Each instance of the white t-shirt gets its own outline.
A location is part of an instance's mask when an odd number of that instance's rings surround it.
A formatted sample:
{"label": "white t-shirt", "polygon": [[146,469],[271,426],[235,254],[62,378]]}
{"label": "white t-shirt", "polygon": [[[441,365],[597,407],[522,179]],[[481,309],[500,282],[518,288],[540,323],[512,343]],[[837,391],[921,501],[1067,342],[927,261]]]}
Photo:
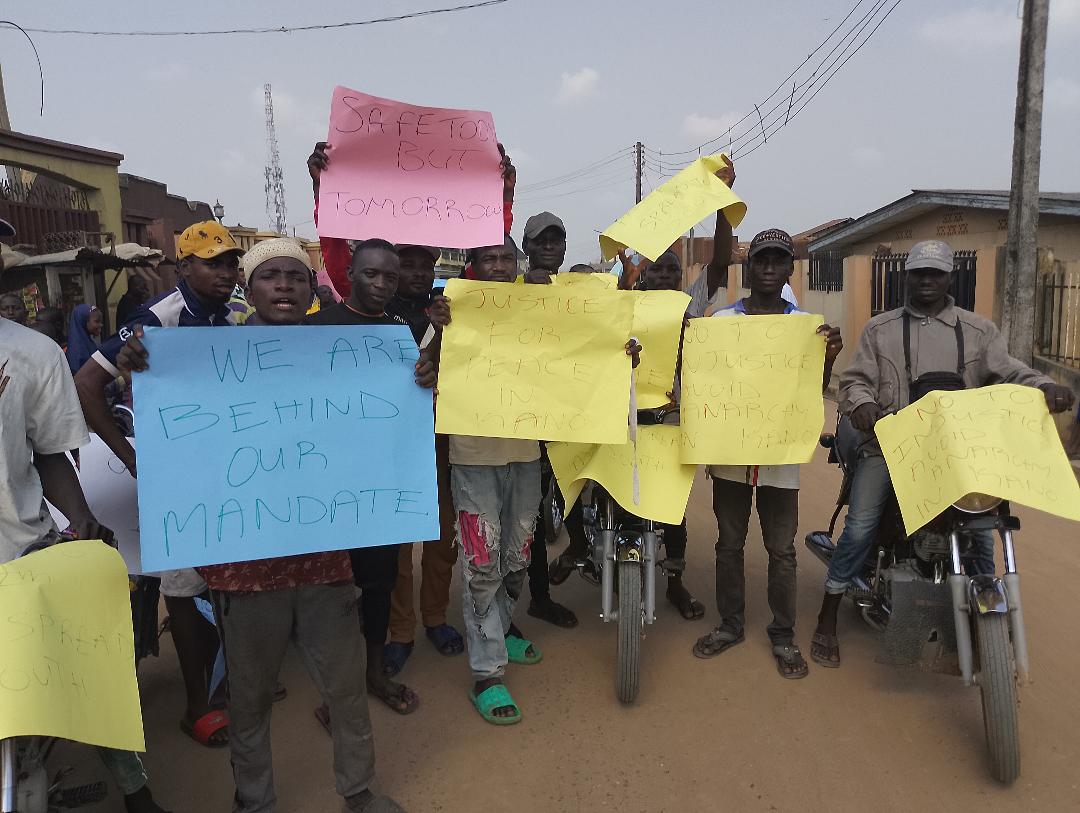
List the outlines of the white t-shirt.
{"label": "white t-shirt", "polygon": [[16,559],[30,546],[56,536],[58,531],[45,504],[39,475],[33,464],[33,454],[56,454],[79,448],[89,442],[89,435],[66,358],[58,345],[44,335],[0,317],[0,563]]}

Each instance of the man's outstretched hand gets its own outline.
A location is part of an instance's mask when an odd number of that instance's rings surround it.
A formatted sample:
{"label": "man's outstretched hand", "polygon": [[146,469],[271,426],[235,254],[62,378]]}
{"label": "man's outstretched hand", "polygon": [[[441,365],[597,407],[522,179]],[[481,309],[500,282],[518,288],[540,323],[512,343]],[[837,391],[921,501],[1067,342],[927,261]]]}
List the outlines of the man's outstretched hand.
{"label": "man's outstretched hand", "polygon": [[857,429],[864,432],[869,432],[873,430],[875,425],[882,415],[882,409],[880,405],[875,402],[869,402],[860,405],[854,409],[850,416],[852,425]]}

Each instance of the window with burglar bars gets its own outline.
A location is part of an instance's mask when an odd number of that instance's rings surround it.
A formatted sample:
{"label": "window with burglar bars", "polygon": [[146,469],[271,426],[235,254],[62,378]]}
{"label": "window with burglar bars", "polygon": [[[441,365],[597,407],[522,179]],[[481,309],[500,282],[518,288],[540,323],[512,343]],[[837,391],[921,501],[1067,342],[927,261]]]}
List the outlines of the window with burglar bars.
{"label": "window with burglar bars", "polygon": [[[875,316],[886,311],[901,307],[905,302],[904,277],[905,264],[908,255],[904,253],[879,253],[872,256],[871,315]],[[957,306],[969,310],[974,310],[976,283],[976,251],[954,251],[954,273],[949,293],[953,296]]]}
{"label": "window with burglar bars", "polygon": [[815,252],[810,258],[808,286],[809,290],[825,292],[843,292],[843,253],[838,251]]}

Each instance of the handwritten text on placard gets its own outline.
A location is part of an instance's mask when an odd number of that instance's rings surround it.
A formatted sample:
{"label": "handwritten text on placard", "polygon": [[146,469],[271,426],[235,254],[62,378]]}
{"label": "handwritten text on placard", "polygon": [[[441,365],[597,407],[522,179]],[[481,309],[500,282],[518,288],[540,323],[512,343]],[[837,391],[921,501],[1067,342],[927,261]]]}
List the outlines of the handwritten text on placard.
{"label": "handwritten text on placard", "polygon": [[958,392],[933,392],[896,414],[879,420],[875,430],[887,463],[908,533],[916,531],[964,495],[974,492],[1004,498],[1066,518],[1080,520],[1080,490],[1041,390],[1017,385],[1005,384]]}
{"label": "handwritten text on placard", "polygon": [[318,230],[321,236],[357,239],[379,237],[393,242],[460,248],[501,244],[503,236],[503,187],[497,142],[491,113],[423,107],[371,96],[339,86],[333,93],[329,126],[330,162],[320,181]]}
{"label": "handwritten text on placard", "polygon": [[822,389],[825,342],[814,332],[824,322],[820,315],[794,314],[773,316],[713,317],[692,320],[684,335],[681,418],[684,462],[711,464],[769,465],[808,462],[813,455],[824,420]]}
{"label": "handwritten text on placard", "polygon": [[139,441],[139,503],[143,567],[151,571],[438,538],[438,524],[431,395],[413,382],[418,350],[407,328],[395,326],[322,326],[179,329],[147,329],[146,341],[152,360],[150,371],[134,376],[137,436]]}
{"label": "handwritten text on placard", "polygon": [[55,545],[0,566],[0,739],[21,736],[50,736],[125,750],[145,751],[138,686],[136,681],[131,608],[127,569],[118,552],[99,541],[79,541]]}
{"label": "handwritten text on placard", "polygon": [[451,279],[445,290],[452,303],[452,321],[443,336],[436,429],[445,434],[608,443],[624,443],[627,435],[631,363],[624,350],[633,319],[634,299],[627,292],[606,290],[587,286],[521,285]]}

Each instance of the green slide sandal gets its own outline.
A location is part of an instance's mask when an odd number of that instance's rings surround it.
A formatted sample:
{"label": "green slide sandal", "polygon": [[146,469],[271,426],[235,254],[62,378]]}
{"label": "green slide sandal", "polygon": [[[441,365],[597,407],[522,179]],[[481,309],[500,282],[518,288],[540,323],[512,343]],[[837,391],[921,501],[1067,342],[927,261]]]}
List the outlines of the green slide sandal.
{"label": "green slide sandal", "polygon": [[[505,726],[519,723],[522,718],[521,713],[505,685],[500,683],[489,687],[477,695],[470,689],[469,696],[473,704],[485,721],[494,725]],[[510,706],[514,708],[516,713],[509,717],[497,717],[492,713],[494,709],[500,708]]]}
{"label": "green slide sandal", "polygon": [[[528,665],[532,665],[540,662],[542,658],[542,654],[539,648],[530,641],[515,635],[508,635],[505,639],[509,662],[517,664]],[[531,656],[526,653],[531,646],[534,652]]]}

